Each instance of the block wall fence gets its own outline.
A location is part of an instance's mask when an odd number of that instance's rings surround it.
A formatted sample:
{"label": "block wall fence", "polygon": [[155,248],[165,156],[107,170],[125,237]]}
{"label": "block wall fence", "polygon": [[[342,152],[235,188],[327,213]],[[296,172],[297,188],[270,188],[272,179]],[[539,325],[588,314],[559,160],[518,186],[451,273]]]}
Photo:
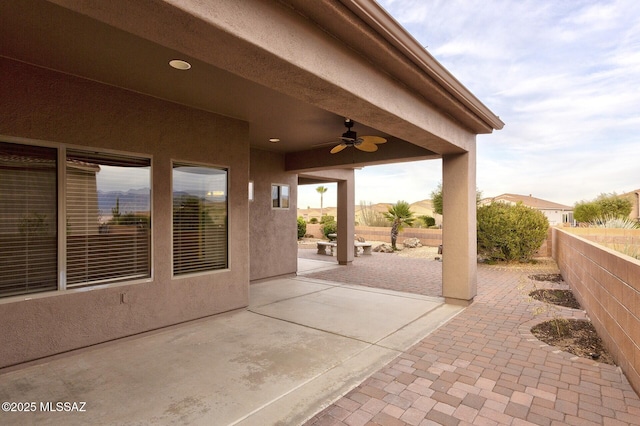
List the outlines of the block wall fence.
{"label": "block wall fence", "polygon": [[[418,238],[423,245],[436,247],[442,243],[442,229],[412,228],[404,228],[399,234],[397,242],[401,244],[403,240],[409,238]],[[355,226],[355,236],[364,238],[367,241],[377,241],[390,243],[390,237],[391,227],[379,227]],[[320,228],[321,224],[307,224],[307,235],[312,235],[316,238],[323,238]]]}
{"label": "block wall fence", "polygon": [[598,244],[582,236],[576,235],[570,230],[554,228],[552,242],[552,256],[556,262],[564,279],[570,286],[576,297],[588,314],[598,333],[635,390],[640,392],[640,261],[636,259]]}

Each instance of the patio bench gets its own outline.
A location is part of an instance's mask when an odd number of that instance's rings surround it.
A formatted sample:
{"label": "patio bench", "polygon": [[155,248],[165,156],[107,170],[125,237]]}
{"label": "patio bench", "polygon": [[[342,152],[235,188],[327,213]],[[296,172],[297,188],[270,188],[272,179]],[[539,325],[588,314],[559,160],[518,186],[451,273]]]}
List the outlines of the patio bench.
{"label": "patio bench", "polygon": [[333,256],[334,247],[337,247],[337,243],[333,242],[330,242],[320,241],[318,242],[317,243],[317,254],[320,254],[327,255],[327,254],[326,250],[328,246],[330,249],[330,255]]}
{"label": "patio bench", "polygon": [[[331,242],[319,241],[317,244],[317,254],[329,255],[333,256],[334,248],[337,247],[337,243],[332,241]],[[354,256],[358,258],[358,248],[362,248],[363,254],[366,255],[372,255],[372,244],[364,242],[354,242]],[[326,252],[327,247],[330,248],[330,253]]]}
{"label": "patio bench", "polygon": [[363,254],[364,255],[371,255],[372,253],[372,245],[371,243],[363,242],[355,242],[354,245],[354,256],[358,258],[358,248],[362,248]]}

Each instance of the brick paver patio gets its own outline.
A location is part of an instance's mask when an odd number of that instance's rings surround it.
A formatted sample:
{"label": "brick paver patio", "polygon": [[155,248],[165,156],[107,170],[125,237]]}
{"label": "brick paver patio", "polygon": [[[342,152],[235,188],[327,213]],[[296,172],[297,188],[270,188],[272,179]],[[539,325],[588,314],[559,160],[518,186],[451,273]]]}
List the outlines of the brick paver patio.
{"label": "brick paver patio", "polygon": [[[415,259],[400,257],[392,254],[374,253],[370,256],[362,255],[356,258],[350,268],[341,268],[307,274],[304,276],[331,281],[361,285],[420,294],[428,296],[441,296],[442,292],[441,280],[442,272],[442,263],[437,261],[419,261]],[[317,255],[315,249],[303,249],[298,252],[300,257],[309,259],[336,263],[336,258],[325,255]],[[393,258],[392,263],[388,260]],[[390,281],[389,277],[394,277]]]}
{"label": "brick paver patio", "polygon": [[[478,294],[474,303],[457,316],[310,420],[307,425],[498,425],[640,425],[640,400],[619,368],[562,352],[537,340],[529,331],[532,326],[547,317],[532,314],[534,304],[518,286],[532,284],[527,276],[537,273],[558,272],[552,262],[531,268],[511,268],[480,265],[478,272]],[[438,262],[399,258],[393,255],[376,254],[369,258],[358,258],[351,267],[340,268],[325,279],[354,283],[367,275],[368,285],[382,281],[379,271],[384,270],[392,277],[398,265],[405,269],[414,265],[413,272],[405,272],[392,282],[394,289],[409,291],[414,287],[424,294],[433,295],[430,282],[441,266]],[[429,290],[420,289],[420,281],[407,279],[412,274],[427,277]],[[563,308],[562,313],[572,317],[585,317],[582,311]],[[378,268],[368,273],[364,270],[374,265]]]}

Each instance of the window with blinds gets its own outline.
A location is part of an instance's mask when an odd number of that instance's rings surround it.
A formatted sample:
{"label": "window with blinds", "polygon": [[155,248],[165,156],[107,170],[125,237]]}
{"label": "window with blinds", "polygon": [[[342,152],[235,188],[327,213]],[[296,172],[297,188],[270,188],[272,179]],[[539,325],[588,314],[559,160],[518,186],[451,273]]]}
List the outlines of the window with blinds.
{"label": "window with blinds", "polygon": [[173,271],[174,275],[182,275],[191,273],[224,269],[228,267],[227,184],[227,170],[219,168],[192,165],[183,163],[174,163],[173,168]]}
{"label": "window with blinds", "polygon": [[66,207],[66,223],[67,287],[110,282],[150,276],[151,253],[150,240],[151,167],[150,159],[75,150],[67,150],[65,199]]}
{"label": "window with blinds", "polygon": [[19,295],[56,290],[58,285],[57,278],[58,259],[57,252],[57,152],[55,148],[39,147],[0,142],[0,297]]}

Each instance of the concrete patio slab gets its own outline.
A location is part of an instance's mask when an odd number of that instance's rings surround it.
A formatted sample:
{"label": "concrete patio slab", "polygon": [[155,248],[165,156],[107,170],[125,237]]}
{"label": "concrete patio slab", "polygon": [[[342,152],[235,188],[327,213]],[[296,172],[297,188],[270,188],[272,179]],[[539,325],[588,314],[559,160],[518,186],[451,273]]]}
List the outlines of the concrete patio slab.
{"label": "concrete patio slab", "polygon": [[[278,279],[252,285],[250,308],[207,318],[42,361],[32,365],[2,373],[0,377],[0,400],[12,402],[36,402],[36,412],[0,412],[0,424],[50,424],[59,425],[110,424],[129,425],[138,424],[247,425],[300,424],[378,370],[459,310],[438,309],[443,303],[441,299],[390,291],[326,282],[299,277]],[[81,412],[51,412],[58,402],[83,403]]]}
{"label": "concrete patio slab", "polygon": [[[360,286],[332,286],[322,290],[258,307],[251,307],[252,311],[266,316],[273,317],[308,327],[333,333],[372,344],[375,344],[443,304],[443,300],[417,295],[388,291],[384,292]],[[305,285],[314,284],[305,282]]]}

